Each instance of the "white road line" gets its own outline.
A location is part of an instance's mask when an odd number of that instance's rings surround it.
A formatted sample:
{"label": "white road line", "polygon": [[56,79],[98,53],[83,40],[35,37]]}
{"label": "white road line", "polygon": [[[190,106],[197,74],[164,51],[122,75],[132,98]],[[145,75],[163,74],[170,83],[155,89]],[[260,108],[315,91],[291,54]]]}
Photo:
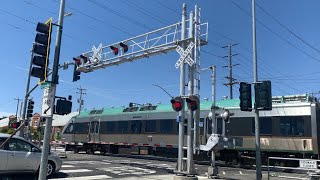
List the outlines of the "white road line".
{"label": "white road line", "polygon": [[61,178],[49,179],[52,180],[91,180],[106,179],[111,179],[112,177],[105,175],[96,175],[94,176],[89,176],[75,177]]}
{"label": "white road line", "polygon": [[70,165],[63,165],[60,167],[65,168],[75,167],[76,166]]}
{"label": "white road line", "polygon": [[242,171],[240,171],[238,172],[242,175],[243,174]]}
{"label": "white road line", "polygon": [[93,170],[85,169],[75,169],[73,170],[60,170],[60,172],[65,173],[72,173],[85,172],[89,172]]}

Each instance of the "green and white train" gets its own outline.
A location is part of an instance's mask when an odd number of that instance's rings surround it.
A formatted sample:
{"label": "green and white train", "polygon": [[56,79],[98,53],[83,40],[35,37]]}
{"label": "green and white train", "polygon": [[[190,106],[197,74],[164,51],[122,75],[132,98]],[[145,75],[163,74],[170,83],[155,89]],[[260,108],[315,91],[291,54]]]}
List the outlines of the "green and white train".
{"label": "green and white train", "polygon": [[[157,155],[164,155],[172,157],[177,157],[178,139],[178,124],[176,120],[178,113],[172,110],[171,104],[165,105],[149,105],[138,107],[96,109],[82,112],[71,119],[62,131],[62,138],[67,142],[67,150],[72,150],[76,152],[85,151],[91,154],[99,150],[102,154],[107,153]],[[308,94],[287,96],[273,97],[273,109],[270,111],[260,111],[261,152],[263,158],[270,156],[292,157],[303,158],[318,158],[320,138],[319,130],[320,124],[320,111],[319,104],[315,98],[311,98]],[[239,163],[243,162],[254,157],[255,148],[254,125],[254,113],[240,111],[239,104],[239,99],[217,101],[216,105],[220,108],[228,109],[233,115],[230,120],[226,125],[226,135],[236,137],[242,141],[236,144],[235,148],[229,149],[224,149],[217,153],[217,158],[228,162]],[[211,132],[211,121],[207,117],[210,111],[212,104],[209,100],[200,103],[200,139],[202,144],[206,144],[206,138],[210,136]],[[222,120],[218,118],[218,133],[222,132]],[[206,156],[206,153],[201,154]]]}

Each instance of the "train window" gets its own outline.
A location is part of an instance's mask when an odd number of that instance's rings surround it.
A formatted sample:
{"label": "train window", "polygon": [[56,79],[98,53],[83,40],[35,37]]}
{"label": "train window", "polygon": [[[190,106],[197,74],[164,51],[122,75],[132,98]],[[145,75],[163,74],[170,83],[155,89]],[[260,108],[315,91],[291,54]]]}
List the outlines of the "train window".
{"label": "train window", "polygon": [[131,133],[136,134],[140,134],[141,132],[141,128],[142,122],[138,120],[133,120],[135,121],[131,121],[130,128],[131,126]]}
{"label": "train window", "polygon": [[145,128],[145,132],[156,132],[156,120],[148,120],[147,122],[146,120]]}
{"label": "train window", "polygon": [[88,134],[89,126],[88,128],[88,123],[74,123],[74,133],[77,134]]}
{"label": "train window", "polygon": [[[259,118],[260,124],[260,134],[263,135],[271,135],[272,133],[272,117],[261,117]],[[254,135],[255,131],[255,119],[252,119],[252,131],[251,131]]]}
{"label": "train window", "polygon": [[116,131],[115,132],[116,128],[116,122],[106,122],[106,132],[109,134],[115,133]]}
{"label": "train window", "polygon": [[73,123],[70,123],[65,130],[64,134],[72,134],[73,132],[74,127]]}
{"label": "train window", "polygon": [[117,132],[123,134],[129,133],[128,132],[128,121],[119,121],[118,124]]}
{"label": "train window", "polygon": [[285,116],[287,117],[281,117],[280,120],[280,133],[281,135],[290,136],[303,136],[304,134],[304,119],[303,117],[299,117],[295,116],[296,117]]}
{"label": "train window", "polygon": [[176,121],[171,119],[169,120],[160,120],[160,132],[162,133],[166,133],[170,134],[174,133],[173,130],[173,122]]}

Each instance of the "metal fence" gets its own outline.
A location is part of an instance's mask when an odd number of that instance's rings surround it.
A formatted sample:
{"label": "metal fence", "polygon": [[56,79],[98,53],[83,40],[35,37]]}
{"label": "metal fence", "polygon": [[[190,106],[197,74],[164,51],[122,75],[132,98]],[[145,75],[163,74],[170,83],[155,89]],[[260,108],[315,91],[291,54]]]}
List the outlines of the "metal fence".
{"label": "metal fence", "polygon": [[[320,160],[314,159],[306,159],[292,158],[272,157],[268,157],[267,164],[268,176],[268,180],[270,179],[270,171],[271,169],[276,172],[279,171],[293,171],[297,173],[306,174],[305,178],[297,177],[296,179],[320,180],[320,168],[319,170],[320,164]],[[281,178],[281,177],[285,178],[285,176],[277,176],[275,177]]]}

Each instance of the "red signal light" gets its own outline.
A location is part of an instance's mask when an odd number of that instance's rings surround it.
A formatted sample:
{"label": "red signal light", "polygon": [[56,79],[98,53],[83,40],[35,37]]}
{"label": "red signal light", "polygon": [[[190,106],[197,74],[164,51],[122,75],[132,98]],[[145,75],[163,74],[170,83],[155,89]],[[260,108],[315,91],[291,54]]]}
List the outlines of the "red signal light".
{"label": "red signal light", "polygon": [[193,111],[197,110],[199,105],[198,106],[199,102],[199,98],[197,96],[193,95],[188,98],[186,100],[188,108],[189,109],[192,111]]}
{"label": "red signal light", "polygon": [[128,50],[128,45],[121,42],[120,45],[123,49],[123,53],[126,53]]}
{"label": "red signal light", "polygon": [[112,46],[110,46],[110,49],[113,51],[114,55],[118,55],[119,51],[120,50],[116,47]]}
{"label": "red signal light", "polygon": [[177,112],[182,110],[183,106],[183,99],[180,97],[176,97],[173,99],[171,99],[172,106],[173,110],[177,111]]}

